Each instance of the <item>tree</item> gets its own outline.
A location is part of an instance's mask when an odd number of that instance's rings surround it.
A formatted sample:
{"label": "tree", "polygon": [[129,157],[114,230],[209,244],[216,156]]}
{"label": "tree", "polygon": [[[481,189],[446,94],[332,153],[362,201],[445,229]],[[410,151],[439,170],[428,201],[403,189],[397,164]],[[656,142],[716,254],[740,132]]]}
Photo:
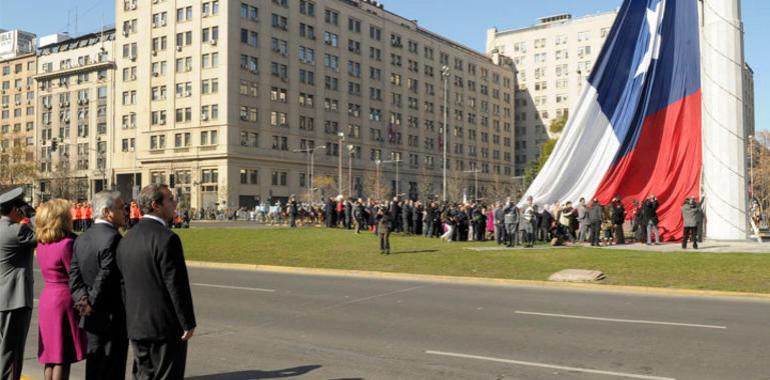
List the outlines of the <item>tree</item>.
{"label": "tree", "polygon": [[447,201],[452,202],[461,202],[463,197],[463,193],[465,189],[465,179],[461,176],[461,172],[455,170],[449,172],[447,176]]}
{"label": "tree", "polygon": [[566,125],[568,118],[567,114],[564,114],[563,116],[559,118],[552,121],[549,127],[549,131],[550,131],[552,135],[557,135],[561,133]]}
{"label": "tree", "polygon": [[[434,198],[436,194],[436,190],[434,182],[435,177],[428,171],[428,167],[425,165],[423,165],[420,170],[420,176],[417,185],[417,189],[419,197],[423,202],[427,202],[429,200]],[[439,186],[439,191],[441,191],[441,186]]]}
{"label": "tree", "polygon": [[363,183],[363,192],[365,196],[369,199],[374,200],[382,200],[388,196],[389,192],[381,172],[379,180],[378,179],[376,173],[368,172],[364,178]]}
{"label": "tree", "polygon": [[754,143],[749,145],[753,147],[753,166],[751,172],[753,179],[753,196],[757,201],[763,210],[770,208],[770,132],[766,131],[759,131],[755,137]]}
{"label": "tree", "polygon": [[9,188],[21,186],[26,186],[31,187],[39,178],[38,170],[31,147],[22,146],[25,136],[21,134],[1,133],[0,137],[0,177],[0,188]]}
{"label": "tree", "polygon": [[332,194],[336,191],[337,187],[337,180],[334,176],[330,175],[316,175],[313,182],[315,187],[319,190],[322,200],[327,197],[327,194]]}
{"label": "tree", "polygon": [[520,190],[519,184],[506,182],[504,181],[502,176],[495,174],[493,177],[491,182],[487,182],[486,187],[486,191],[483,196],[487,199],[487,203],[491,203],[497,201],[503,201],[509,197],[515,197],[516,193]]}

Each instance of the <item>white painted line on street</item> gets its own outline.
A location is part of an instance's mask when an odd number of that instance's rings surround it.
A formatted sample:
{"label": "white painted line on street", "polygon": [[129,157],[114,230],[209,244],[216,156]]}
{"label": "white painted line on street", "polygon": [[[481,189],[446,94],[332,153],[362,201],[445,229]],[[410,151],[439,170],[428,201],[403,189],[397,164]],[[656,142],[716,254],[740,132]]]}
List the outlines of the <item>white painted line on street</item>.
{"label": "white painted line on street", "polygon": [[603,375],[630,378],[648,380],[676,380],[675,378],[652,376],[618,372],[564,366],[542,363],[514,360],[466,354],[437,351],[428,351],[425,354],[462,358],[488,361],[527,366],[552,369],[575,372]]}
{"label": "white painted line on street", "polygon": [[627,323],[641,324],[664,325],[686,327],[706,328],[715,329],[726,329],[726,326],[681,323],[660,321],[638,320],[623,319],[607,318],[586,316],[572,315],[558,314],[522,311],[515,311],[516,314],[542,316],[574,319],[589,320],[604,321],[608,322]]}
{"label": "white painted line on street", "polygon": [[191,285],[204,287],[219,288],[223,289],[240,290],[252,291],[261,292],[275,292],[275,290],[273,289],[254,288],[248,287],[229,286],[225,285],[206,284],[202,283],[191,283]]}

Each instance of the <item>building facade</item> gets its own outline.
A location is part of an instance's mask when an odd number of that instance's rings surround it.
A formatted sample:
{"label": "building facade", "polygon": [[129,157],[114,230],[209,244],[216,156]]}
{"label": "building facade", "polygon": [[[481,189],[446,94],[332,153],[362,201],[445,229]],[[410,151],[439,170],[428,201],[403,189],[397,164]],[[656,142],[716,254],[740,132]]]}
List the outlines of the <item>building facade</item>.
{"label": "building facade", "polygon": [[[35,53],[27,53],[0,60],[0,186],[24,186],[31,190],[36,181],[36,168],[34,162],[34,147],[35,143],[34,132],[36,111],[35,106],[35,89],[33,77],[37,71]],[[31,194],[29,190],[25,193]]]}
{"label": "building facade", "polygon": [[525,28],[499,31],[495,28],[488,29],[486,48],[488,53],[496,52],[512,57],[515,65],[516,81],[515,103],[516,107],[515,122],[516,155],[515,160],[516,175],[522,175],[529,162],[539,159],[542,144],[548,139],[559,135],[549,130],[550,123],[569,114],[569,110],[577,100],[583,84],[587,79],[618,12],[611,11],[577,18],[567,14],[540,18],[534,26]]}
{"label": "building facade", "polygon": [[36,106],[38,110],[36,120],[37,162],[40,176],[35,194],[40,201],[55,197],[62,197],[78,201],[89,199],[94,193],[112,186],[112,154],[114,147],[115,64],[113,54],[115,39],[115,30],[111,29],[40,47],[37,58],[36,93]]}
{"label": "building facade", "polygon": [[0,60],[7,60],[18,56],[30,54],[35,52],[35,43],[36,35],[32,33],[19,30],[14,30],[8,31],[0,30]]}
{"label": "building facade", "polygon": [[[402,193],[414,197],[441,193],[442,172],[444,91],[442,66],[448,66],[448,151],[450,174],[455,186],[470,190],[474,176],[463,172],[478,168],[480,188],[493,181],[511,183],[513,174],[513,62],[503,56],[488,57],[421,28],[417,23],[389,12],[376,2],[345,0],[254,1],[117,0],[115,149],[112,155],[115,185],[123,192],[150,182],[172,183],[184,205],[194,208],[254,206],[257,202],[311,194],[316,201],[322,196]],[[313,151],[314,168],[309,167],[310,154],[298,150]],[[316,174],[313,185],[309,179],[311,170]]]}

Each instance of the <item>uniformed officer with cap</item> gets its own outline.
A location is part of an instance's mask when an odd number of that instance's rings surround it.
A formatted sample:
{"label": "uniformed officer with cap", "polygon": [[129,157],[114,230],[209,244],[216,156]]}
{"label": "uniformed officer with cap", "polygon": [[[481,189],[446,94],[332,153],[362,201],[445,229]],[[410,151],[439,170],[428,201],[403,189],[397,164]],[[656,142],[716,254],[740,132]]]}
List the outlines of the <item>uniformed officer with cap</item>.
{"label": "uniformed officer with cap", "polygon": [[23,199],[23,188],[17,188],[0,195],[0,379],[20,379],[22,369],[25,343],[30,324],[33,305],[33,251],[36,246],[36,239],[33,231],[28,225],[19,223],[24,217],[23,209],[30,208]]}

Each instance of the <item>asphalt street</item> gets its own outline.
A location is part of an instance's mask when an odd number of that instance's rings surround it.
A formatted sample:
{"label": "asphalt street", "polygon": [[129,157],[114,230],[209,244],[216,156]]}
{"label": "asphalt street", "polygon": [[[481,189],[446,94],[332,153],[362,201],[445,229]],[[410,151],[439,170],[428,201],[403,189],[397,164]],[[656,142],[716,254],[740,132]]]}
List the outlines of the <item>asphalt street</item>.
{"label": "asphalt street", "polygon": [[[599,291],[475,285],[245,271],[190,268],[198,327],[189,347],[187,376],[192,380],[231,380],[286,378],[321,379],[742,379],[770,379],[770,302],[755,300],[608,293]],[[36,362],[37,344],[36,311],[28,340],[25,373],[42,379],[42,369]],[[73,366],[73,379],[82,378],[83,363]],[[42,280],[37,272],[37,295]]]}

